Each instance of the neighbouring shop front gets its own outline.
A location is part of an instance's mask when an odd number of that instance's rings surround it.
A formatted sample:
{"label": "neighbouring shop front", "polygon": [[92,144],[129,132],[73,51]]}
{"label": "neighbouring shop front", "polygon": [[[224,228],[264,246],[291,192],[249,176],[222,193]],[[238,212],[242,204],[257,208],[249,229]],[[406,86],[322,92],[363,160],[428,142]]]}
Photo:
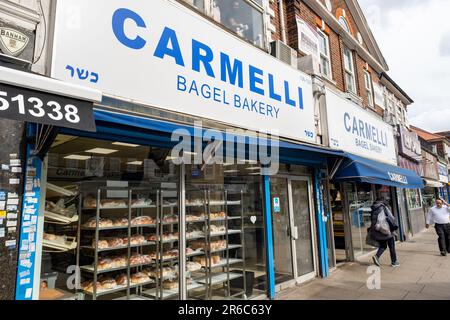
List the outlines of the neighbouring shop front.
{"label": "neighbouring shop front", "polygon": [[[415,235],[423,230],[425,226],[424,211],[420,189],[406,189],[398,191],[398,201],[402,219],[402,223],[405,239]],[[422,150],[419,138],[417,133],[409,131],[406,127],[399,126],[399,131],[400,135],[398,139],[399,152],[398,159],[398,163],[401,168],[407,169],[416,172],[418,176],[423,176],[422,157]]]}
{"label": "neighbouring shop front", "polygon": [[[342,97],[334,91],[327,89],[326,97],[327,111],[328,132],[330,147],[343,150],[347,153],[345,158],[336,160],[330,164],[330,182],[329,199],[332,218],[328,226],[333,230],[333,236],[336,262],[352,261],[365,254],[376,249],[366,244],[367,231],[371,224],[371,208],[374,202],[381,197],[390,208],[403,227],[402,217],[400,211],[397,193],[399,189],[419,189],[423,187],[423,180],[413,171],[404,169],[397,166],[397,159],[393,128],[372,114]],[[402,239],[404,230],[401,226],[398,240]]]}
{"label": "neighbouring shop front", "polygon": [[[273,299],[278,289],[328,274],[328,257],[323,192],[327,179],[327,162],[343,156],[342,152],[316,146],[316,133],[311,78],[227,33],[176,2],[155,0],[146,7],[124,9],[116,0],[106,6],[83,0],[57,3],[56,40],[53,55],[52,77],[103,91],[103,100],[94,107],[95,132],[75,127],[55,126],[43,129],[31,124],[28,129],[29,150],[38,149],[40,157],[27,157],[36,170],[23,181],[32,188],[25,200],[21,228],[21,244],[16,293],[16,299],[106,299],[249,299],[268,296]],[[86,11],[85,23],[76,30],[64,24],[67,5]],[[186,25],[195,30],[209,30],[194,40]],[[260,134],[261,129],[279,129],[270,136]],[[32,211],[35,216],[32,224],[27,221]],[[279,166],[275,173],[267,169],[273,165]],[[68,49],[74,46],[81,48],[76,53]],[[139,36],[129,39],[130,30]]]}
{"label": "neighbouring shop front", "polygon": [[438,170],[439,180],[442,184],[442,185],[439,190],[440,197],[444,199],[444,200],[448,202],[449,200],[449,196],[448,189],[449,181],[447,164],[440,162],[438,162]]}
{"label": "neighbouring shop front", "polygon": [[440,189],[443,187],[443,183],[439,181],[438,163],[439,164],[437,156],[430,151],[424,148],[422,148],[423,177],[425,186],[421,191],[422,200],[424,208],[425,213],[434,205],[437,198],[440,197]]}

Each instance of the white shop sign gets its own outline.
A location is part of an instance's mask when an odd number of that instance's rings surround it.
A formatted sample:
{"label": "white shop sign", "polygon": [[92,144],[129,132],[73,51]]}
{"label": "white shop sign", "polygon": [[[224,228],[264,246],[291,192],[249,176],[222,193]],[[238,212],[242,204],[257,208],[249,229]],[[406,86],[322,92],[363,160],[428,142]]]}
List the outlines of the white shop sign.
{"label": "white shop sign", "polygon": [[438,169],[439,177],[439,181],[447,184],[449,182],[448,171],[446,164],[438,163]]}
{"label": "white shop sign", "polygon": [[331,148],[341,150],[373,160],[391,164],[397,165],[397,161],[394,137],[393,128],[357,105],[343,98],[331,90],[327,89],[326,95],[329,139]]}
{"label": "white shop sign", "polygon": [[311,77],[295,69],[228,33],[175,1],[165,0],[140,1],[102,0],[58,0],[52,70],[52,76],[61,80],[89,86],[108,94],[169,110],[232,124],[243,128],[277,130],[281,136],[312,143],[316,141]]}

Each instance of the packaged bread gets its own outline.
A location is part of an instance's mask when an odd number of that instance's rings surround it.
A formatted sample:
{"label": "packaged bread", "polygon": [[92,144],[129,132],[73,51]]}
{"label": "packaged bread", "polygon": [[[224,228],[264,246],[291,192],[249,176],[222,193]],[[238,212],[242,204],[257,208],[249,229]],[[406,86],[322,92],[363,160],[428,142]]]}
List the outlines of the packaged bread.
{"label": "packaged bread", "polygon": [[166,215],[168,216],[164,216],[162,220],[163,223],[174,223],[178,222],[178,216],[174,215]]}
{"label": "packaged bread", "polygon": [[[110,219],[106,218],[99,218],[99,222],[98,227],[101,228],[113,227],[114,226],[114,222]],[[96,217],[94,217],[90,219],[84,224],[84,227],[91,228],[95,228],[96,226]]]}
{"label": "packaged bread", "polygon": [[163,267],[161,268],[151,267],[146,269],[142,272],[144,272],[150,277],[159,279],[161,276],[161,272],[164,279],[171,278],[175,278],[177,275],[177,269],[173,267]]}
{"label": "packaged bread", "polygon": [[133,265],[138,265],[143,263],[142,256],[139,254],[133,254],[130,258],[130,264]]}
{"label": "packaged bread", "polygon": [[85,197],[83,202],[83,206],[88,209],[93,209],[97,207],[97,200],[92,196],[88,196],[86,197]]}
{"label": "packaged bread", "polygon": [[116,256],[111,258],[111,262],[112,268],[118,268],[125,267],[127,264],[127,257],[125,256]]}
{"label": "packaged bread", "polygon": [[[207,258],[203,256],[198,256],[193,258],[193,261],[200,264],[203,267],[207,267],[209,264],[209,262]],[[213,267],[221,262],[221,259],[219,255],[212,255],[211,258],[211,263]]]}
{"label": "packaged bread", "polygon": [[56,235],[52,234],[44,233],[43,237],[45,241],[46,240],[51,241],[55,241],[59,238]]}
{"label": "packaged bread", "polygon": [[150,206],[152,204],[152,200],[150,199],[134,199],[132,200],[131,201],[131,206],[134,207],[139,207]]}

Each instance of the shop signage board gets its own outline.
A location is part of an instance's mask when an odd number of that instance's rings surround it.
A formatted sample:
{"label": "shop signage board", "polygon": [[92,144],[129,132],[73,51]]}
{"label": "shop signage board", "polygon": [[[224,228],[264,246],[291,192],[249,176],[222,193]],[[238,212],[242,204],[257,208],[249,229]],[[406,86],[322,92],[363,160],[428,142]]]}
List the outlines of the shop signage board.
{"label": "shop signage board", "polygon": [[34,56],[35,40],[35,34],[33,31],[22,28],[3,20],[0,20],[0,53],[26,61],[31,62]]}
{"label": "shop signage board", "polygon": [[100,1],[78,0],[58,1],[56,18],[55,39],[52,67],[52,76],[57,79],[90,87],[100,90],[105,94],[180,113],[192,115],[254,130],[278,130],[279,135],[310,143],[316,142],[312,85],[311,77],[297,70],[224,30],[176,1],[166,0],[136,1],[104,0]]}
{"label": "shop signage board", "polygon": [[19,121],[43,124],[77,129],[87,131],[96,131],[95,122],[93,116],[93,103],[61,96],[0,83],[0,118],[6,118]]}
{"label": "shop signage board", "polygon": [[318,62],[320,57],[319,52],[319,36],[316,30],[309,26],[306,22],[299,18],[297,18],[297,23],[299,38],[299,50],[308,55],[312,55]]}
{"label": "shop signage board", "polygon": [[411,132],[406,128],[399,126],[400,135],[399,140],[399,153],[405,156],[413,159],[417,161],[420,161],[422,157],[422,151],[420,141],[418,136],[416,132]]}
{"label": "shop signage board", "polygon": [[439,181],[447,184],[449,182],[448,173],[447,165],[440,163],[438,163],[438,169],[439,177]]}
{"label": "shop signage board", "polygon": [[381,120],[350,101],[343,98],[339,95],[328,88],[326,93],[329,139],[330,147],[334,149],[341,150],[373,160],[391,164],[397,165],[397,159],[393,129],[392,127]]}

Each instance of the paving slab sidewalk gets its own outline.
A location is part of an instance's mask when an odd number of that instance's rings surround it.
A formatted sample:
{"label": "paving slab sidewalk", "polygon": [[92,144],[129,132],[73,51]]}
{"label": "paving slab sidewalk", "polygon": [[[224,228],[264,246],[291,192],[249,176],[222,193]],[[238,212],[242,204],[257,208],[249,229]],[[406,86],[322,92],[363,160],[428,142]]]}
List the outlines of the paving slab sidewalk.
{"label": "paving slab sidewalk", "polygon": [[400,268],[391,268],[388,250],[381,259],[382,265],[380,271],[381,289],[369,289],[367,283],[368,279],[374,273],[368,273],[369,269],[373,264],[371,256],[366,257],[357,262],[346,264],[331,273],[330,277],[326,279],[316,279],[308,283],[284,290],[277,295],[277,299],[282,300],[450,300],[450,256],[442,257],[439,252],[437,242],[437,237],[433,228],[415,236],[412,240],[397,244],[398,257],[401,264]]}

